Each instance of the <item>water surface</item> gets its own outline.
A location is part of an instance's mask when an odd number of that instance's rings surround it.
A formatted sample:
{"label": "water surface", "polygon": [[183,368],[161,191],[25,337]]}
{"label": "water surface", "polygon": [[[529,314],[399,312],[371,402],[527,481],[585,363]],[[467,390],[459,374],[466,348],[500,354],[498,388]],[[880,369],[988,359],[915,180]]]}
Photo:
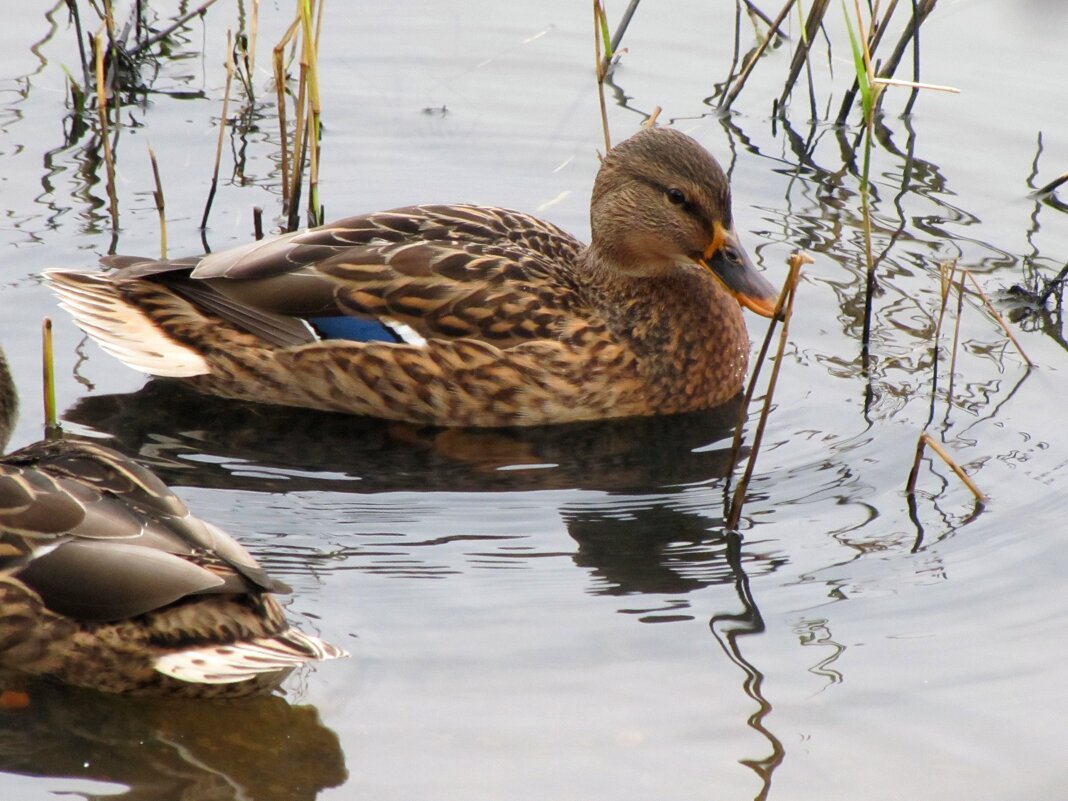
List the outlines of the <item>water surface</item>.
{"label": "water surface", "polygon": [[[992,799],[1053,796],[1065,785],[1062,725],[1068,702],[1068,552],[1062,520],[1066,484],[1065,343],[1058,292],[1045,310],[1023,309],[1010,288],[1039,289],[1068,259],[1065,205],[1029,193],[1068,168],[1068,119],[1057,3],[942,2],[923,28],[923,80],[960,87],[961,95],[924,94],[904,119],[905,92],[888,97],[873,151],[875,250],[881,261],[867,361],[861,348],[865,293],[855,114],[845,130],[832,125],[851,67],[837,12],[830,11],[834,51],[815,60],[817,121],[799,87],[784,121],[771,116],[791,54],[787,45],[767,56],[726,118],[708,100],[729,70],[735,13],[730,3],[645,4],[629,28],[608,112],[614,139],[624,138],[650,109],[700,139],[731,171],[737,228],[774,283],[794,247],[810,252],[768,430],[738,535],[722,527],[730,429],[715,414],[527,432],[448,432],[223,402],[140,377],[82,339],[39,282],[45,267],[89,267],[105,252],[157,254],[159,243],[147,144],[159,154],[172,254],[223,248],[251,237],[254,205],[279,218],[276,124],[269,55],[290,19],[289,3],[262,4],[253,103],[237,98],[209,229],[197,231],[209,187],[223,91],[226,30],[241,27],[239,10],[225,3],[186,26],[143,80],[151,90],[128,101],[117,146],[119,230],[112,232],[92,119],[71,112],[65,69],[78,74],[77,43],[63,4],[8,21],[0,70],[0,156],[3,196],[0,333],[25,399],[13,447],[39,438],[37,327],[43,314],[56,317],[60,400],[69,432],[102,438],[153,466],[199,514],[227,528],[295,589],[288,611],[354,655],[294,677],[285,696],[236,705],[165,705],[42,687],[29,711],[0,712],[0,788],[6,798],[47,799],[58,793],[129,798],[552,799]],[[549,3],[392,3],[328,4],[322,41],[323,197],[328,217],[424,201],[493,203],[536,212],[584,238],[600,133],[588,5]],[[965,303],[955,367],[931,346],[940,306],[938,263],[950,257],[974,272],[1037,367],[1031,369],[975,300]],[[941,461],[925,459],[912,504],[903,490],[922,427],[953,452],[991,499],[982,509]],[[161,26],[179,4],[154,4]],[[754,339],[765,325],[747,314]]]}

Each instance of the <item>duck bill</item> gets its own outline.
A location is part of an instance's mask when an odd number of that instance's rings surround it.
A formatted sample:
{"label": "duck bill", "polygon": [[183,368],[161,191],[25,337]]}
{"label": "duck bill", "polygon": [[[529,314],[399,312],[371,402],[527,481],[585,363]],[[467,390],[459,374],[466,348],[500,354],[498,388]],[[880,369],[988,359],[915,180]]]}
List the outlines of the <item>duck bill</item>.
{"label": "duck bill", "polygon": [[779,294],[772,284],[757,271],[750,258],[739,242],[735,231],[716,224],[714,238],[698,262],[718,278],[723,285],[742,306],[764,317],[772,317],[775,312]]}

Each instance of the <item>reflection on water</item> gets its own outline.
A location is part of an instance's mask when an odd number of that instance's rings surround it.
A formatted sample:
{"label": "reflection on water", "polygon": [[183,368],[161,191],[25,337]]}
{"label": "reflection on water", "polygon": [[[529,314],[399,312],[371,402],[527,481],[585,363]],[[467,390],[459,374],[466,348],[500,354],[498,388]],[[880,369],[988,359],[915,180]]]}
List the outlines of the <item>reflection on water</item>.
{"label": "reflection on water", "polygon": [[[603,503],[567,506],[561,509],[568,533],[579,545],[574,564],[593,570],[594,592],[612,595],[643,593],[676,595],[689,593],[708,586],[732,582],[743,565],[753,575],[768,574],[786,562],[782,555],[763,551],[758,543],[747,549],[734,566],[729,559],[729,537],[722,529],[722,517],[708,517],[708,511],[717,507],[706,494],[686,499],[686,506],[671,496],[609,498]],[[631,610],[645,620],[679,619],[677,609],[666,615],[654,615],[648,610]]]}
{"label": "reflection on water", "polygon": [[[742,668],[741,691],[757,705],[746,723],[769,744],[769,758],[741,760],[760,777],[765,796],[784,750],[767,723],[772,706],[762,692],[763,673],[743,655],[741,636],[764,633],[764,625],[750,590],[750,579],[772,573],[788,562],[783,554],[756,539],[742,549],[740,535],[724,533],[721,514],[725,479],[732,465],[730,449],[737,404],[709,413],[538,429],[454,431],[220,400],[157,379],[133,394],[87,396],[66,412],[65,419],[111,437],[112,444],[138,456],[172,483],[267,492],[294,490],[357,494],[402,491],[475,492],[583,489],[592,491],[559,507],[560,518],[577,547],[570,559],[589,576],[589,593],[623,598],[618,611],[643,623],[673,623],[696,619],[688,596],[710,586],[732,586],[743,612],[723,611],[711,617],[711,630],[732,662]],[[462,534],[426,539],[380,535],[326,554],[313,547],[282,552],[276,546],[264,562],[281,574],[334,564],[400,579],[456,576],[464,567],[441,563],[440,547],[460,545],[478,549],[466,555],[481,568],[522,566],[549,554],[518,545],[513,537]]]}
{"label": "reflection on water", "polygon": [[170,699],[121,698],[42,682],[27,686],[31,703],[24,709],[0,709],[0,772],[25,776],[74,780],[81,793],[94,796],[89,781],[123,786],[124,791],[109,790],[100,797],[144,801],[312,801],[322,789],[340,785],[348,778],[338,737],[321,723],[315,707],[293,706],[277,696],[211,702]]}
{"label": "reflection on water", "polygon": [[661,418],[644,418],[550,427],[472,431],[419,427],[350,416],[223,400],[200,394],[172,382],[153,380],[135,394],[85,396],[62,417],[111,437],[109,444],[153,467],[167,483],[271,492],[310,489],[372,492],[406,490],[480,491],[573,488],[620,491],[703,482],[724,477],[729,469],[729,448],[721,441],[732,433],[739,409],[735,402],[715,410]]}
{"label": "reflection on water", "polygon": [[749,758],[741,761],[760,778],[761,790],[755,797],[758,801],[764,801],[770,793],[773,774],[785,757],[785,750],[781,740],[768,729],[768,719],[773,707],[763,692],[764,674],[743,654],[741,638],[765,633],[766,626],[752,593],[749,576],[743,568],[741,558],[742,549],[740,535],[727,534],[727,561],[732,570],[741,611],[715,614],[709,621],[710,630],[732,662],[740,668],[743,674],[742,691],[756,703],[757,709],[748,717],[747,724],[768,743],[771,752],[763,758]]}

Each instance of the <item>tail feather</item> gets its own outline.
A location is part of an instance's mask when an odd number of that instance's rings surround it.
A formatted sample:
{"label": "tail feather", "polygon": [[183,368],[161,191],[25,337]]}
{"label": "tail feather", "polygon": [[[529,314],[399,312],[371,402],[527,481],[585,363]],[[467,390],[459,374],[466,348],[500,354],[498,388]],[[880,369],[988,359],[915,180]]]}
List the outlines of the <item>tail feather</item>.
{"label": "tail feather", "polygon": [[70,313],[78,326],[97,342],[104,350],[132,368],[152,375],[171,377],[188,377],[210,373],[209,365],[198,353],[170,337],[140,309],[126,301],[106,274],[49,270],[44,275],[60,301],[60,307]]}
{"label": "tail feather", "polygon": [[154,665],[158,672],[186,682],[208,684],[225,684],[251,680],[262,674],[291,670],[305,663],[347,657],[348,652],[293,627],[279,635],[225,645],[213,645],[200,648],[187,649],[160,657]]}

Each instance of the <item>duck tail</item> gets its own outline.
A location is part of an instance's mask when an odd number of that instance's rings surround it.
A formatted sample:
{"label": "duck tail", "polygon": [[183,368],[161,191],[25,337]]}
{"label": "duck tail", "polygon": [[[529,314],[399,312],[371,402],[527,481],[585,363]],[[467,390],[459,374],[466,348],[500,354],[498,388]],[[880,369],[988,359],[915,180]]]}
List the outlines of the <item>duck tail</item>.
{"label": "duck tail", "polygon": [[310,662],[347,657],[348,652],[321,639],[292,627],[278,635],[227,644],[217,644],[196,648],[187,648],[158,658],[154,666],[156,671],[181,681],[203,684],[228,684],[251,680],[263,674],[290,670]]}
{"label": "duck tail", "polygon": [[[72,315],[77,325],[106,351],[130,367],[150,375],[172,377],[190,377],[210,373],[210,367],[203,357],[190,347],[174,339],[142,308],[130,302],[125,296],[119,283],[106,274],[58,270],[50,270],[43,273],[52,290],[58,296],[60,307]],[[182,302],[170,295],[175,302]]]}

